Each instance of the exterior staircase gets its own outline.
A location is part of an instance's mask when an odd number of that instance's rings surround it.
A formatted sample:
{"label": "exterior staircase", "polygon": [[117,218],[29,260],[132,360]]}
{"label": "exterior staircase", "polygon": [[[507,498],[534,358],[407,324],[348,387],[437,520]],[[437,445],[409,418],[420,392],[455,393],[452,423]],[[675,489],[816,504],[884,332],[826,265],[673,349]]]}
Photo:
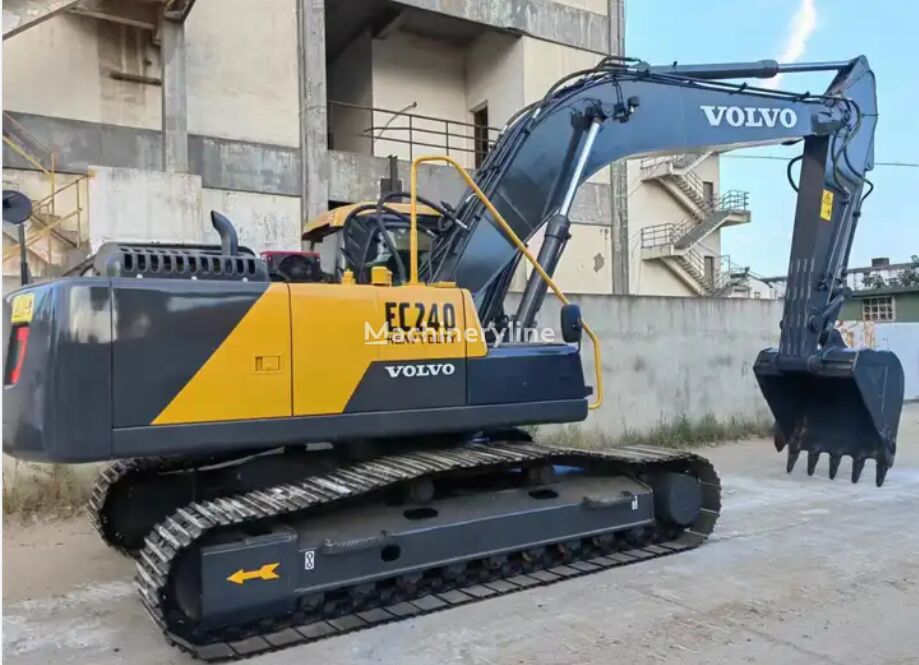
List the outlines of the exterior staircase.
{"label": "exterior staircase", "polygon": [[[714,197],[706,194],[705,185],[693,169],[712,153],[704,152],[648,159],[641,162],[641,178],[647,182],[656,182],[687,210],[688,216],[680,223],[666,223],[642,228],[642,258],[646,260],[660,260],[675,273],[698,295],[720,296],[729,294],[733,289],[730,276],[744,271],[731,263],[728,256],[705,257],[699,250],[699,244],[708,236],[722,227],[750,222],[749,193],[733,189],[720,196]],[[713,260],[706,268],[706,258]]]}
{"label": "exterior staircase", "polygon": [[[5,146],[27,162],[32,168],[42,174],[47,194],[33,203],[32,215],[25,223],[25,243],[31,276],[36,282],[66,274],[82,263],[89,254],[88,231],[88,174],[61,174],[56,171],[57,153],[4,112],[3,139]],[[3,271],[5,287],[8,282],[18,284],[20,251],[18,229],[11,224],[3,223]]]}

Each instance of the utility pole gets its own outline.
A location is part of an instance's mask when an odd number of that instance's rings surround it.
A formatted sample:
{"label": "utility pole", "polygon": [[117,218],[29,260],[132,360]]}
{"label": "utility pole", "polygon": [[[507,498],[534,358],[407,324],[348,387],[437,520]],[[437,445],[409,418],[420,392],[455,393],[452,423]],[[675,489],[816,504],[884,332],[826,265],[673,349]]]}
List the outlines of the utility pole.
{"label": "utility pole", "polygon": [[172,173],[187,173],[189,169],[189,160],[187,118],[187,88],[184,19],[176,20],[164,16],[161,20],[160,29],[161,34],[162,122],[162,167],[164,171]]}
{"label": "utility pole", "polygon": [[[611,232],[612,240],[612,293],[619,295],[626,295],[630,294],[629,281],[629,236],[628,213],[628,179],[626,161],[611,165],[610,174],[610,204],[612,220]],[[609,50],[611,55],[623,56],[625,52],[625,29],[624,0],[608,0]]]}
{"label": "utility pole", "polygon": [[326,65],[325,40],[325,0],[297,0],[299,94],[301,185],[301,219],[308,220],[327,210],[329,197],[329,174]]}

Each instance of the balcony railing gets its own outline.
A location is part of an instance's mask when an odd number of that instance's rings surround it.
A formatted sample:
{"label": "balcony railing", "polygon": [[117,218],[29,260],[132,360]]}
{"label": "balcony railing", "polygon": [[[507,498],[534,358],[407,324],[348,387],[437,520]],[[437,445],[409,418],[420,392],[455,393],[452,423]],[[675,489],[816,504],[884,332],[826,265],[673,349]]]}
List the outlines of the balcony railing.
{"label": "balcony railing", "polygon": [[463,155],[467,156],[472,165],[478,165],[496,141],[500,132],[499,128],[409,112],[405,109],[395,110],[334,101],[329,101],[329,148],[379,156],[384,156],[394,152],[392,144],[403,146],[404,157],[411,159],[422,154],[434,152],[456,157]]}
{"label": "balcony railing", "polygon": [[673,244],[693,227],[691,221],[678,224],[674,223],[666,223],[642,228],[641,233],[641,247],[646,248]]}

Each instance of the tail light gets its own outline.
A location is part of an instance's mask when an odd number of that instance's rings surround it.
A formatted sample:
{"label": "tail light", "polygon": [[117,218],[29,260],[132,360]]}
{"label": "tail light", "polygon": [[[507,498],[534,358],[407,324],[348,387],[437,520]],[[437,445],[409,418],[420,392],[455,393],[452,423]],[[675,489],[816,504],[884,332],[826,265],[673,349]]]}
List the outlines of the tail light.
{"label": "tail light", "polygon": [[30,328],[26,325],[14,328],[8,353],[7,368],[5,380],[5,385],[15,385],[19,380],[27,350]]}

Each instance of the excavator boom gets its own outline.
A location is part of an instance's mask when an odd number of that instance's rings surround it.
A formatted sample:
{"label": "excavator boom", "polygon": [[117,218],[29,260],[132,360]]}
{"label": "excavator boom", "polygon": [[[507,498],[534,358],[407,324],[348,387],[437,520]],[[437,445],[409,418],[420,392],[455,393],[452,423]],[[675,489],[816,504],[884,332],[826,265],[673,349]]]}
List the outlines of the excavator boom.
{"label": "excavator boom", "polygon": [[[864,56],[848,61],[781,65],[773,61],[652,67],[643,62],[609,59],[556,85],[541,101],[526,108],[508,125],[477,176],[478,184],[520,238],[528,240],[543,226],[547,227],[538,262],[551,274],[557,266],[570,233],[568,215],[576,188],[602,167],[621,159],[694,150],[726,149],[803,140],[798,194],[780,346],[761,353],[754,367],[757,379],[776,419],[778,450],[788,445],[790,471],[801,450],[809,453],[808,469],[811,474],[822,451],[830,454],[831,476],[835,476],[841,455],[853,457],[852,481],[857,481],[866,458],[876,460],[878,486],[893,462],[897,429],[903,398],[903,370],[895,355],[885,351],[847,350],[833,327],[846,294],[845,271],[861,209],[867,172],[872,169],[877,106],[874,76]],[[503,314],[503,302],[520,255],[476,198],[467,195],[458,208],[459,224],[433,248],[429,270],[435,280],[453,281],[472,291],[482,322],[493,322]],[[780,92],[727,82],[732,79],[818,71],[836,73],[824,94]],[[518,326],[531,327],[545,295],[547,285],[533,272],[514,317]]]}

